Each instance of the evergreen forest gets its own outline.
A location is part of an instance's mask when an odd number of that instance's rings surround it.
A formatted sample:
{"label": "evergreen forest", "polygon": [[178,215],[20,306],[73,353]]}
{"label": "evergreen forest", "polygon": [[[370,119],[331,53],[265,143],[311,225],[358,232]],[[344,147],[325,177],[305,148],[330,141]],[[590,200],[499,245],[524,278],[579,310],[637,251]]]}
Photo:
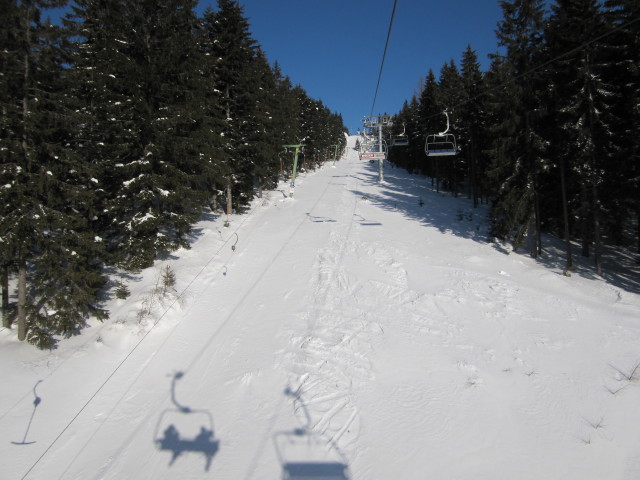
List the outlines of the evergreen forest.
{"label": "evergreen forest", "polygon": [[[443,64],[437,76],[431,69],[424,78],[419,92],[396,113],[388,138],[403,136],[409,141],[408,146],[390,148],[389,159],[398,166],[430,177],[436,189],[470,197],[476,207],[482,202],[490,205],[492,236],[511,243],[515,249],[526,249],[534,259],[544,255],[543,233],[550,233],[563,240],[564,270],[567,275],[575,266],[575,253],[592,259],[596,274],[604,275],[603,260],[607,246],[619,247],[640,259],[640,3],[636,0],[555,0],[547,10],[544,0],[500,0],[504,18],[497,25],[498,52],[490,56],[490,67],[484,73],[471,45],[464,51],[459,65],[453,60]],[[452,156],[425,156],[426,136],[446,130],[447,111],[459,154]]]}
{"label": "evergreen forest", "polygon": [[[103,320],[109,317],[103,306],[107,293],[118,288],[113,272],[137,272],[174,250],[189,247],[195,225],[205,212],[221,215],[246,212],[254,199],[293,174],[293,158],[282,145],[303,144],[302,168],[314,169],[347,145],[342,117],[292,83],[276,62],[271,64],[252,33],[238,0],[217,0],[217,8],[196,14],[198,0],[0,0],[0,236],[0,275],[3,327],[17,329],[18,338],[45,349],[55,348],[58,339],[78,334],[92,317]],[[572,272],[575,254],[592,259],[596,274],[605,275],[603,260],[609,246],[618,246],[640,257],[640,2],[636,0],[500,0],[503,16],[496,29],[497,47],[488,69],[482,72],[476,52],[469,45],[458,64],[452,58],[436,73],[428,71],[417,94],[396,113],[388,137],[406,135],[408,146],[390,148],[389,161],[400,167],[430,177],[436,189],[470,197],[474,205],[489,204],[492,235],[537,258],[545,255],[544,232],[564,239],[564,273]],[[446,112],[460,152],[452,157],[425,156],[426,136],[445,130]],[[51,23],[46,11],[67,7],[62,22]]]}
{"label": "evergreen forest", "polygon": [[[188,248],[195,224],[207,210],[216,214],[243,213],[254,198],[292,174],[293,157],[282,148],[286,144],[305,144],[301,168],[313,169],[346,145],[343,120],[282,73],[277,63],[271,65],[257,42],[252,37],[242,7],[235,0],[220,0],[199,17],[193,0],[0,0],[0,107],[0,274],[3,326],[17,329],[18,338],[45,349],[54,348],[59,339],[80,333],[90,317],[106,320],[108,313],[101,305],[107,291],[117,288],[106,272],[135,272],[152,265],[155,259],[179,248]],[[65,7],[67,13],[61,22],[52,23],[47,16],[48,9]]]}

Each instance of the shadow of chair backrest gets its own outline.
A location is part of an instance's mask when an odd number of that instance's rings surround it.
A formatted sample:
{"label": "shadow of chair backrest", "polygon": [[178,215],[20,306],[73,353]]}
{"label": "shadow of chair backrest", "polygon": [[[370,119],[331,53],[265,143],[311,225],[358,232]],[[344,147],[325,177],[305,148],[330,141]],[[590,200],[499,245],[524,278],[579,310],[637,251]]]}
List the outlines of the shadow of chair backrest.
{"label": "shadow of chair backrest", "polygon": [[348,480],[347,471],[347,466],[338,462],[295,462],[283,464],[283,480]]}
{"label": "shadow of chair backrest", "polygon": [[280,461],[282,469],[282,480],[350,480],[348,465],[344,456],[337,446],[328,439],[320,435],[308,432],[302,429],[296,429],[289,432],[279,432],[273,437],[277,455]]}
{"label": "shadow of chair backrest", "polygon": [[154,442],[160,451],[168,451],[172,453],[169,465],[173,465],[177,458],[186,452],[202,454],[205,458],[205,471],[209,470],[213,458],[219,449],[219,442],[215,437],[214,432],[213,417],[209,411],[201,409],[193,409],[177,402],[175,391],[176,381],[184,375],[180,372],[174,375],[172,382],[171,397],[174,408],[166,409],[159,417],[154,434]]}
{"label": "shadow of chair backrest", "polygon": [[283,431],[275,433],[273,437],[274,446],[282,469],[282,480],[350,480],[348,464],[345,456],[333,439],[312,431],[312,418],[304,400],[299,391],[288,388],[283,392],[294,400],[294,409],[301,408],[304,418],[304,425],[300,428],[296,428],[290,431]]}

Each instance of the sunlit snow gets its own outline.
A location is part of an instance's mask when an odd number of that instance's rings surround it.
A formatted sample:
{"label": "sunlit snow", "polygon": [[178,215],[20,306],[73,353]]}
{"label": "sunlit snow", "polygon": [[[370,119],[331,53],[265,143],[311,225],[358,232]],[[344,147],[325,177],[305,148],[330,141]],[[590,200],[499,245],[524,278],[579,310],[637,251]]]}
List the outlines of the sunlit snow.
{"label": "sunlit snow", "polygon": [[[487,238],[486,207],[474,209],[470,200],[433,191],[430,180],[385,165],[384,184],[378,183],[378,165],[360,161],[352,148],[347,156],[314,172],[298,175],[293,199],[286,181],[254,202],[245,215],[205,215],[195,227],[190,249],[176,251],[142,272],[113,276],[131,289],[127,300],[106,299],[111,319],[102,324],[93,320],[80,336],[62,340],[57,350],[45,353],[15,339],[15,330],[1,330],[0,451],[3,479],[264,479],[567,480],[638,479],[640,474],[640,300],[637,277],[609,274],[605,282],[581,263],[571,277],[564,276],[550,237],[544,261],[535,261]],[[163,274],[168,266],[175,273],[177,285],[163,288]]]}

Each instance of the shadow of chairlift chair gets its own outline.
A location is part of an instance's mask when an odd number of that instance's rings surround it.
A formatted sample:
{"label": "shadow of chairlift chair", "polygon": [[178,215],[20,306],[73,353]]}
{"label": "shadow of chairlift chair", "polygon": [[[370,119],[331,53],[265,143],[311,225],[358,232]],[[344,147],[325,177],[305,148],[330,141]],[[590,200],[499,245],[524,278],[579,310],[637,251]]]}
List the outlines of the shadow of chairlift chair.
{"label": "shadow of chairlift chair", "polygon": [[349,480],[350,478],[346,459],[335,443],[311,431],[311,420],[307,409],[298,392],[294,392],[287,387],[285,394],[293,397],[298,402],[304,413],[306,420],[306,425],[291,431],[284,431],[275,433],[273,439],[277,456],[282,468],[282,480]]}
{"label": "shadow of chairlift chair", "polygon": [[453,156],[458,154],[459,152],[454,134],[448,132],[450,127],[448,114],[446,110],[443,112],[446,117],[447,125],[444,131],[437,134],[426,135],[425,150],[426,155],[431,157],[448,156]]}
{"label": "shadow of chairlift chair", "polygon": [[154,431],[154,442],[160,451],[170,451],[172,455],[169,465],[173,464],[183,453],[189,452],[202,454],[205,458],[205,471],[209,470],[212,460],[219,448],[219,441],[215,439],[213,417],[209,411],[202,409],[193,409],[187,406],[180,405],[175,398],[175,382],[183,376],[183,372],[178,372],[173,376],[171,395],[174,408],[165,409],[160,416]]}

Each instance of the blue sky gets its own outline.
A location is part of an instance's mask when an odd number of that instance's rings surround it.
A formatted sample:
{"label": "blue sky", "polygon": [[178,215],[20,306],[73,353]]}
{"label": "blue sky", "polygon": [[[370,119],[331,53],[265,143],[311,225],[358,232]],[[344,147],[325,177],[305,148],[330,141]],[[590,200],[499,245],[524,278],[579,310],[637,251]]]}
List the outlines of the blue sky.
{"label": "blue sky", "polygon": [[[253,37],[262,47],[271,63],[278,61],[284,74],[290,77],[294,84],[300,84],[312,98],[319,99],[331,110],[342,115],[345,126],[354,134],[361,125],[363,115],[386,113],[395,114],[402,108],[403,102],[418,92],[421,79],[432,69],[437,77],[443,64],[453,58],[458,65],[468,44],[476,51],[484,71],[489,66],[487,55],[498,50],[495,29],[503,14],[497,0],[398,0],[381,82],[373,113],[372,106],[394,0],[240,0]],[[217,0],[201,0],[197,10],[200,15],[209,6],[216,10]]]}
{"label": "blue sky", "polygon": [[[296,84],[300,84],[312,98],[319,99],[332,111],[342,114],[345,125],[353,133],[362,126],[362,117],[371,113],[376,85],[394,0],[239,0],[250,23],[253,38],[261,45],[271,63],[277,60],[283,71]],[[437,77],[443,64],[453,58],[458,65],[469,43],[477,53],[483,69],[488,68],[487,54],[497,51],[495,31],[498,22],[503,16],[497,0],[398,0],[382,78],[373,114],[398,112],[405,101],[418,92],[420,81],[432,68]],[[203,11],[209,5],[215,9],[216,0],[200,1],[199,12]]]}

